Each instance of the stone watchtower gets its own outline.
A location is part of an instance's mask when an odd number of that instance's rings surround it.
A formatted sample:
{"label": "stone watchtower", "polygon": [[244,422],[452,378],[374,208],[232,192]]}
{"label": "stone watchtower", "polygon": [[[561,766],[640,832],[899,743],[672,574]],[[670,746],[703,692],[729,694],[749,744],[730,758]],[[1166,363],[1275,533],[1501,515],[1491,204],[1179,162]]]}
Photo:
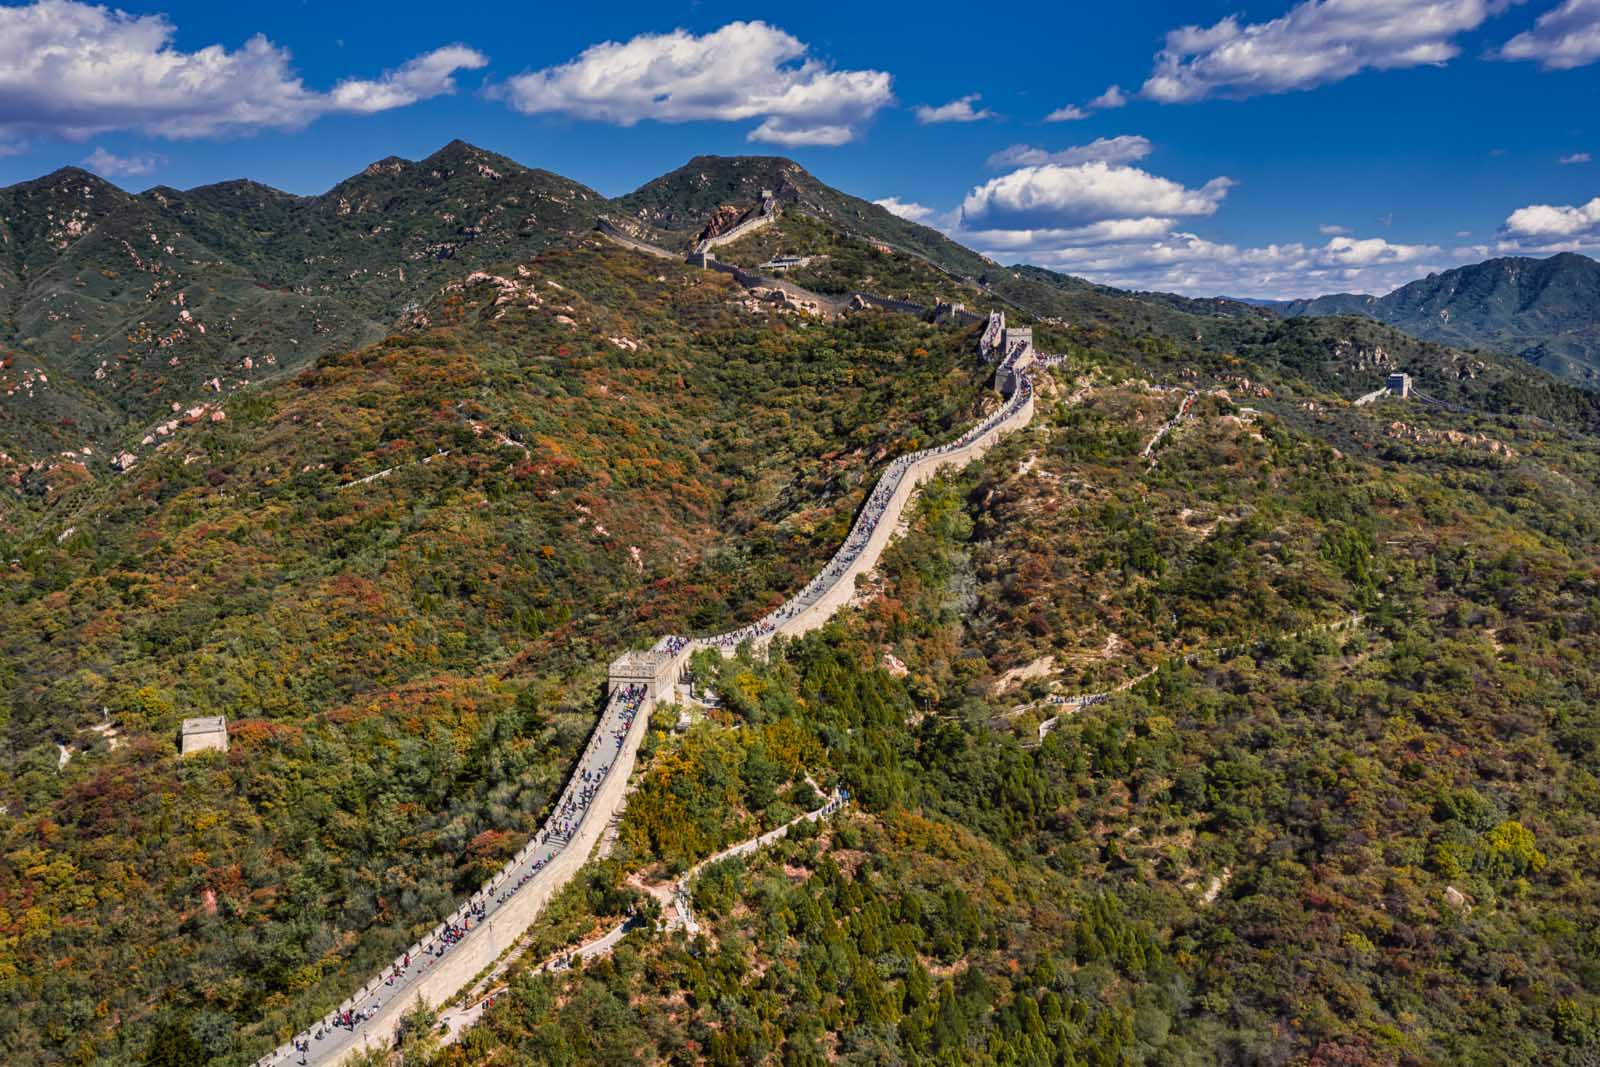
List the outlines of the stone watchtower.
{"label": "stone watchtower", "polygon": [[996,388],[1007,397],[1019,387],[1022,372],[1035,361],[1031,327],[1007,327],[1002,330],[1000,351],[1004,354],[996,375]]}
{"label": "stone watchtower", "polygon": [[1410,374],[1397,372],[1388,375],[1386,385],[1387,391],[1391,394],[1403,399],[1410,397],[1412,390],[1412,380]]}
{"label": "stone watchtower", "polygon": [[182,723],[181,746],[180,753],[184,756],[206,751],[228,752],[228,736],[225,716],[187,718]]}
{"label": "stone watchtower", "polygon": [[650,699],[670,701],[673,697],[673,688],[681,674],[684,655],[663,650],[625,652],[610,664],[608,676],[608,689],[613,693],[624,686],[635,684],[644,685]]}

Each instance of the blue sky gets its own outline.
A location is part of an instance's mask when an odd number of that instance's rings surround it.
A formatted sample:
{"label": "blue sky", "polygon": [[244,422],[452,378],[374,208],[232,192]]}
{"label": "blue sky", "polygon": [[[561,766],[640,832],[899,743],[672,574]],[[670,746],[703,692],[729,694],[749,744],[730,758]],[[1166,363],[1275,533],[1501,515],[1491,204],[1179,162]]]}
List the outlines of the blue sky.
{"label": "blue sky", "polygon": [[1382,292],[1421,274],[1496,254],[1600,249],[1600,48],[1600,0],[1306,0],[1302,3],[1065,5],[992,9],[980,23],[969,5],[796,5],[752,24],[749,9],[720,4],[507,5],[162,3],[108,9],[62,0],[0,7],[0,183],[25,180],[66,164],[88,165],[128,188],[193,185],[244,176],[299,193],[318,193],[384,155],[421,158],[456,136],[616,195],[701,153],[790,155],[827,182],[938,227],[1004,262],[1030,261],[1119,285],[1206,294],[1285,296],[1344,290]]}

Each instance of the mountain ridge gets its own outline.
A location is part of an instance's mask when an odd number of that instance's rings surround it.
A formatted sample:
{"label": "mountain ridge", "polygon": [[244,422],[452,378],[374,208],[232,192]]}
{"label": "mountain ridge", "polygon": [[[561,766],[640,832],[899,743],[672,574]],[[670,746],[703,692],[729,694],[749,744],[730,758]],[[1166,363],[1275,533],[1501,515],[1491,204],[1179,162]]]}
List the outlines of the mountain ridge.
{"label": "mountain ridge", "polygon": [[[92,446],[96,470],[172,414],[220,403],[231,393],[393,333],[410,313],[474,270],[495,269],[554,245],[585,240],[599,217],[620,219],[666,247],[683,248],[718,208],[749,205],[770,189],[788,217],[739,262],[753,268],[778,250],[806,252],[805,242],[821,240],[833,250],[837,286],[902,286],[919,297],[1008,306],[1036,320],[1103,329],[1140,328],[1175,343],[1256,346],[1271,313],[1244,302],[1117,290],[1036,267],[999,265],[939,233],[830,186],[784,156],[699,156],[619,197],[607,198],[588,186],[456,139],[418,161],[386,156],[315,196],[289,193],[244,177],[179,190],[160,185],[135,194],[75,166],[0,190],[0,298],[6,310],[0,340],[17,366],[0,370],[0,389],[19,390],[0,409],[0,450],[29,463]],[[1390,350],[1426,351],[1394,340]],[[738,244],[718,253],[739,258]]]}
{"label": "mountain ridge", "polygon": [[1275,310],[1289,317],[1356,314],[1396,326],[1423,338],[1462,347],[1494,348],[1515,354],[1550,372],[1593,386],[1600,385],[1600,262],[1578,253],[1564,251],[1545,258],[1521,256],[1498,257],[1420,278],[1382,296],[1335,294],[1274,304]]}

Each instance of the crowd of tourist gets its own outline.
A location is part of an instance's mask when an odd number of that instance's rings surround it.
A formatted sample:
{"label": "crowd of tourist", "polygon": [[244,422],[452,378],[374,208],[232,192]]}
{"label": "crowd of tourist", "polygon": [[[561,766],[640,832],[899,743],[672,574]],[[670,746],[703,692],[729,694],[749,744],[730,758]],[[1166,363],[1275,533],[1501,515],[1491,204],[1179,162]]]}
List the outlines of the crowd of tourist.
{"label": "crowd of tourist", "polygon": [[[1016,374],[1016,387],[1000,409],[955,440],[942,445],[901,456],[892,462],[879,480],[846,540],[826,566],[795,595],[778,608],[756,622],[729,632],[701,639],[698,643],[706,647],[733,648],[745,641],[765,637],[818,601],[849,569],[866,548],[907,472],[921,461],[962,450],[992,431],[1022,408],[1032,396],[1032,383],[1026,374]],[[1031,342],[1020,342],[1011,348],[1001,365],[999,377],[1003,380],[1021,358],[1031,351]],[[659,646],[675,653],[689,643],[686,639],[674,637]]]}
{"label": "crowd of tourist", "polygon": [[[643,684],[631,684],[613,694],[607,708],[609,719],[596,728],[580,761],[580,772],[570,779],[548,823],[477,895],[416,947],[430,958],[416,970],[419,975],[463,940],[487,915],[491,895],[496,908],[504,905],[539,874],[574,837],[613,764],[609,762],[591,770],[586,767],[607,734],[620,752],[648,693]],[[657,643],[656,649],[676,655],[691,646],[733,648],[745,641],[765,637],[819,601],[845,575],[867,547],[907,473],[923,460],[962,451],[1012,417],[1032,398],[1032,382],[1025,372],[1016,372],[1016,364],[1031,352],[1031,341],[1008,346],[996,377],[998,382],[1015,384],[1004,406],[951,442],[896,458],[879,479],[845,541],[823,569],[792,598],[756,622],[721,635],[695,640],[671,634]],[[297,1051],[304,1065],[315,1041],[322,1041],[336,1027],[353,1032],[375,1016],[381,1004],[373,982],[354,999],[360,1006],[336,1010],[313,1030],[296,1036],[287,1046],[257,1061],[257,1067],[269,1067]],[[411,977],[412,953],[406,952],[380,980],[391,988]],[[992,317],[984,335],[983,354],[987,357],[991,348],[990,335],[1003,328],[1003,317]],[[847,799],[840,795],[822,810],[825,815]]]}
{"label": "crowd of tourist", "polygon": [[268,1067],[285,1059],[305,1065],[317,1043],[328,1039],[335,1029],[353,1033],[376,1016],[383,1000],[376,994],[376,987],[396,987],[427,971],[487,918],[490,907],[504,906],[548,865],[575,835],[615,761],[610,761],[591,769],[586,766],[598,750],[603,735],[612,736],[618,749],[622,748],[647,695],[646,686],[636,684],[621,688],[608,702],[607,717],[592,736],[580,762],[580,770],[568,783],[548,822],[496,877],[449,919],[415,947],[427,957],[413,972],[412,952],[406,952],[356,997],[353,1007],[339,1009],[322,1020],[316,1027],[293,1038],[289,1044],[257,1062],[258,1067]]}

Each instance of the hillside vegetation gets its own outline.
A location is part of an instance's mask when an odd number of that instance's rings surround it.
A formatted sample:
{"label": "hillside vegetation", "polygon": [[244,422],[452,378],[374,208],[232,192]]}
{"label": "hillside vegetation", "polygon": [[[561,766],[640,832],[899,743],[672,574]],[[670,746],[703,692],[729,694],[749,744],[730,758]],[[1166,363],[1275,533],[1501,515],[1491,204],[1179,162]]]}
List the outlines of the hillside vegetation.
{"label": "hillside vegetation", "polygon": [[[521,975],[457,1047],[432,1053],[418,1041],[408,1064],[693,1063],[1249,1064],[1588,1063],[1600,1038],[1600,942],[1592,936],[1600,825],[1595,817],[1600,635],[1595,448],[1532,431],[1485,428],[1469,443],[1396,432],[1396,410],[1329,416],[1364,452],[1343,456],[1311,434],[1210,391],[1149,465],[1139,449],[1175,402],[1090,359],[1060,380],[1043,416],[964,476],[932,487],[860,613],[763,661],[708,662],[725,709],[657,753],[627,814],[626,852],[596,872],[595,929],[652,880],[792,812],[788,763],[849,788],[857,804],[819,830],[703,874],[694,893],[702,934],[636,932],[610,957],[576,972]],[[1110,689],[1109,700],[1077,710],[1047,698]]]}
{"label": "hillside vegetation", "polygon": [[1561,253],[1545,259],[1506,257],[1458,268],[1417,280],[1381,297],[1340,294],[1284,303],[1278,310],[1289,316],[1360,315],[1391,324],[1419,337],[1459,347],[1486,348],[1513,353],[1554,374],[1593,387],[1600,385],[1600,262],[1575,253]]}
{"label": "hillside vegetation", "polygon": [[[166,1004],[192,1012],[209,1054],[237,1058],[335,1003],[515,849],[535,825],[590,728],[605,660],[633,641],[734,625],[771,607],[831,554],[884,458],[955,433],[978,416],[979,379],[965,339],[901,317],[863,316],[832,326],[747,310],[727,279],[600,248],[557,252],[449,292],[423,313],[431,324],[233,399],[226,419],[182,429],[170,448],[35,534],[0,546],[11,564],[0,583],[0,724],[11,770],[0,785],[0,1029],[16,1063],[131,1062]],[[201,713],[230,717],[231,752],[179,763],[173,742],[180,718]]]}
{"label": "hillside vegetation", "polygon": [[[494,1008],[446,1049],[425,1014],[404,1034],[406,1067],[572,1064],[1589,1064],[1600,1051],[1600,784],[1600,398],[1508,355],[1450,348],[1361,317],[1276,318],[1243,305],[1121,293],[1037,270],[1002,267],[821,184],[787,160],[704,158],[615,202],[460,144],[418,164],[388,161],[317,199],[242,184],[131,197],[75,175],[4,191],[6,335],[0,552],[0,1031],[8,1063],[241,1067],[343,999],[499,866],[540,822],[595,720],[605,663],[626,647],[747,623],[803,585],[845,536],[876,475],[893,456],[956,436],[997,404],[976,332],[868,309],[812,318],[709,272],[622,249],[588,232],[600,212],[684,247],[715,209],[778,192],[780,221],[718,252],[752,266],[781,251],[822,256],[790,277],[811,288],[1001,307],[1062,362],[1038,374],[1035,420],[960,475],[928,484],[898,539],[838,620],[767,658],[698,656],[694,678],[716,704],[654,719],[616,842],[552,903]],[[642,924],[609,957],[554,975],[534,965],[635,915],[664,917],[674,878],[718,850],[812,809],[835,786],[851,793],[847,810],[750,858],[711,866],[692,887],[699,936]],[[124,359],[114,379],[75,347],[156,316],[183,338]],[[180,719],[227,714],[230,751],[178,759]],[[1437,402],[1350,404],[1401,369]],[[71,265],[78,249],[161,266],[129,281]],[[35,306],[72,295],[88,341]],[[27,195],[30,215],[93,227],[52,237],[12,206]],[[247,322],[283,357],[260,373]]]}

